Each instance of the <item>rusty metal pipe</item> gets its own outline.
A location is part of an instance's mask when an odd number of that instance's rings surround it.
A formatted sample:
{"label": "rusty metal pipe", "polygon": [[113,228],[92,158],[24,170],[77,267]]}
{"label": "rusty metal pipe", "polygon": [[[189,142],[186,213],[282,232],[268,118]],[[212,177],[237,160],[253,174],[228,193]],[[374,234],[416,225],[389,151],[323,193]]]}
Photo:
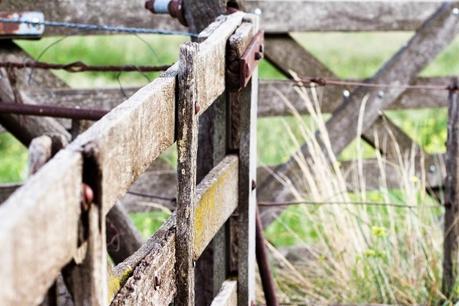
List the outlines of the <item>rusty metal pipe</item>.
{"label": "rusty metal pipe", "polygon": [[22,104],[16,103],[0,103],[0,114],[11,114],[24,115],[39,116],[48,117],[65,118],[79,120],[87,120],[96,121],[98,120],[108,113],[108,111],[96,109],[82,109],[74,108],[43,105]]}
{"label": "rusty metal pipe", "polygon": [[183,9],[183,0],[148,0],[145,4],[145,8],[150,11],[154,14],[169,14],[172,18],[177,18],[182,25],[188,26],[186,21],[185,16]]}
{"label": "rusty metal pipe", "polygon": [[256,218],[256,257],[263,289],[264,294],[266,303],[267,306],[279,306],[276,295],[274,282],[272,274],[270,267],[264,239],[262,222],[258,211],[257,209]]}

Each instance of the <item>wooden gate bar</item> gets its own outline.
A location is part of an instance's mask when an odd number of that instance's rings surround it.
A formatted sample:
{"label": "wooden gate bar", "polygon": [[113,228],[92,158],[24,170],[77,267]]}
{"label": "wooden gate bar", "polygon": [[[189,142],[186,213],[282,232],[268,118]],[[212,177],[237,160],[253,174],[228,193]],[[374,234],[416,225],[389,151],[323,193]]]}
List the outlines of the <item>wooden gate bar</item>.
{"label": "wooden gate bar", "polygon": [[228,219],[237,207],[238,201],[238,169],[239,171],[238,157],[229,155],[212,170],[202,181],[196,188],[196,204],[194,216],[193,255],[193,260],[197,260],[212,239]]}
{"label": "wooden gate bar", "polygon": [[2,264],[0,275],[0,300],[3,305],[34,305],[40,303],[48,288],[54,281],[63,267],[75,256],[77,251],[78,231],[80,216],[82,161],[81,154],[62,151],[33,176],[0,207],[0,240],[5,251],[0,253],[0,260]]}

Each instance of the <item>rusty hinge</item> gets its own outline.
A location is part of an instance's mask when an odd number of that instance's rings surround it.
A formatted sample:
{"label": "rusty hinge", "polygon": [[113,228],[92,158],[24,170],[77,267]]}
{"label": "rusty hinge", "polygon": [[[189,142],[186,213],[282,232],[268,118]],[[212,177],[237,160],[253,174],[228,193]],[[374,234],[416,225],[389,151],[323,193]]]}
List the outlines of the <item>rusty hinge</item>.
{"label": "rusty hinge", "polygon": [[264,55],[264,31],[259,31],[253,38],[249,45],[241,57],[240,62],[240,87],[242,88],[246,87],[252,77],[253,72],[260,62]]}
{"label": "rusty hinge", "polygon": [[45,26],[41,24],[30,24],[33,23],[44,23],[44,14],[40,12],[0,12],[0,18],[5,19],[18,20],[25,21],[25,23],[18,23],[0,22],[0,39],[8,39],[25,38],[34,39],[41,38],[45,30]]}

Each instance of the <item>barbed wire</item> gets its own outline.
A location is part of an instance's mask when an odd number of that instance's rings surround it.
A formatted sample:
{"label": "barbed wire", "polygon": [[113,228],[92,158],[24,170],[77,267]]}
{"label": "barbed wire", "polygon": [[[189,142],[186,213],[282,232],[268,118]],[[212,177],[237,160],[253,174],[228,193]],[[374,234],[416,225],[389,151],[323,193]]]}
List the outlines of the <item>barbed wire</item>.
{"label": "barbed wire", "polygon": [[458,91],[459,88],[449,85],[423,85],[403,84],[381,83],[372,83],[360,81],[352,81],[335,79],[323,77],[304,77],[294,80],[289,80],[290,82],[298,84],[299,86],[303,86],[307,85],[317,87],[315,86],[324,87],[329,85],[340,86],[352,86],[357,87],[380,88],[399,88],[403,89],[424,90],[435,90],[454,91]]}
{"label": "barbed wire", "polygon": [[115,33],[138,34],[149,34],[168,35],[185,36],[194,37],[198,37],[198,34],[192,33],[191,32],[175,31],[160,29],[145,28],[129,27],[114,25],[93,24],[83,23],[76,23],[60,21],[34,21],[15,18],[16,19],[6,18],[0,18],[0,23],[25,24],[35,26],[56,27],[79,30],[82,31],[88,31],[111,32]]}
{"label": "barbed wire", "polygon": [[25,69],[29,68],[33,69],[52,70],[62,70],[73,73],[90,72],[157,72],[164,71],[171,67],[171,65],[148,66],[140,65],[142,66],[132,65],[88,65],[80,61],[66,64],[60,64],[41,62],[37,61],[17,62],[10,62],[0,62],[0,68],[13,69]]}

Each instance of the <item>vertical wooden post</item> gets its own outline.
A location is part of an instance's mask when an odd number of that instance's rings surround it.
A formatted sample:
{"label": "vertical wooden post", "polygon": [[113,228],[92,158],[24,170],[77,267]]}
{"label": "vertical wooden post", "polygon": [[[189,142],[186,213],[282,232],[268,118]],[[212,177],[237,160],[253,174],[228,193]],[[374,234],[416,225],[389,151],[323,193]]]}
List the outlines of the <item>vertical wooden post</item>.
{"label": "vertical wooden post", "polygon": [[195,63],[198,47],[197,43],[185,44],[181,49],[180,54],[180,69],[178,77],[178,82],[179,92],[177,109],[178,117],[177,145],[178,151],[178,164],[177,168],[178,180],[178,193],[176,214],[177,218],[176,231],[176,262],[177,288],[176,305],[194,305],[195,295],[195,286],[193,251],[193,241],[194,229],[193,219],[195,207],[196,177],[197,148],[198,140],[198,122],[196,112],[197,95]]}
{"label": "vertical wooden post", "polygon": [[454,289],[458,274],[458,245],[459,227],[457,222],[459,215],[459,116],[458,93],[457,94],[458,84],[457,79],[453,79],[449,94],[448,121],[447,150],[446,164],[447,174],[445,190],[445,211],[444,234],[443,281],[442,288],[444,295],[448,298],[452,298],[454,293]]}

